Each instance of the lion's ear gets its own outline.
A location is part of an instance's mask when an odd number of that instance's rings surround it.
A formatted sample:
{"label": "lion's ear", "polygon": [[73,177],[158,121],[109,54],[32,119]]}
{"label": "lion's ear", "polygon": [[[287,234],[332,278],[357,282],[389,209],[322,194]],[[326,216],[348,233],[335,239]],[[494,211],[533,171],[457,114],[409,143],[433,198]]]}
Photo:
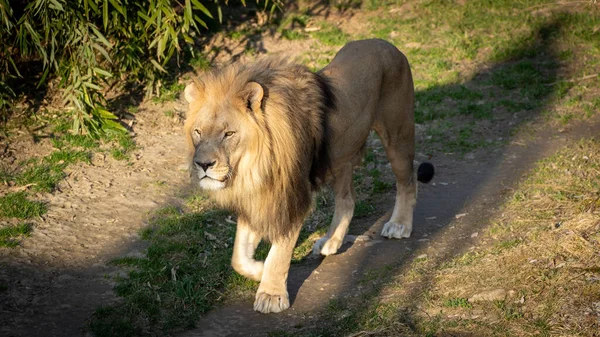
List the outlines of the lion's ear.
{"label": "lion's ear", "polygon": [[250,82],[246,84],[246,85],[243,91],[243,96],[242,96],[245,100],[247,107],[254,112],[257,113],[259,112],[262,104],[262,100],[264,96],[264,89],[259,83],[255,82]]}
{"label": "lion's ear", "polygon": [[184,91],[184,95],[186,100],[188,103],[192,103],[197,102],[201,100],[203,96],[203,85],[196,81],[187,85]]}

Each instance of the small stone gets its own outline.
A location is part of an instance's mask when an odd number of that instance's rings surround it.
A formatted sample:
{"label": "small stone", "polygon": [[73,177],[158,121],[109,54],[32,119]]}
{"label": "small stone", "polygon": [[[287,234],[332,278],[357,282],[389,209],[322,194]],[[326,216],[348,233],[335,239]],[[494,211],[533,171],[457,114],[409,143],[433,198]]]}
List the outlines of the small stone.
{"label": "small stone", "polygon": [[484,291],[473,295],[472,297],[468,299],[469,302],[473,302],[494,301],[500,301],[505,299],[507,294],[506,290],[502,289],[495,289],[493,290]]}
{"label": "small stone", "polygon": [[459,219],[466,216],[468,213],[459,213],[461,214],[456,214],[455,217],[457,219]]}
{"label": "small stone", "polygon": [[371,237],[368,235],[359,235],[355,237],[355,242],[366,242],[371,240]]}
{"label": "small stone", "polygon": [[478,232],[474,232],[473,235],[472,233],[470,237],[473,238],[477,237],[478,236]]}

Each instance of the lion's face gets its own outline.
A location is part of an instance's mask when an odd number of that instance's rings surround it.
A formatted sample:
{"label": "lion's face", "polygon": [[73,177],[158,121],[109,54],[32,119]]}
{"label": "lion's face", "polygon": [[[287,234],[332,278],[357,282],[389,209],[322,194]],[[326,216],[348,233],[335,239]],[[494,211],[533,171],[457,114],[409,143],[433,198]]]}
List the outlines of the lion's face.
{"label": "lion's face", "polygon": [[229,97],[216,95],[209,95],[206,88],[198,89],[197,85],[191,84],[186,89],[185,96],[189,103],[188,117],[185,127],[186,136],[189,144],[191,155],[190,171],[192,182],[204,190],[220,190],[231,186],[236,177],[236,171],[241,161],[249,151],[248,144],[251,144],[254,137],[254,128],[248,117],[248,94],[244,92],[240,93],[235,93]]}
{"label": "lion's face", "polygon": [[229,180],[233,178],[233,169],[236,165],[237,157],[239,159],[241,138],[244,138],[244,131],[240,124],[235,118],[231,118],[232,113],[228,111],[232,107],[217,108],[218,113],[209,110],[211,107],[206,107],[205,111],[200,111],[195,121],[189,131],[194,149],[191,166],[191,173],[193,181],[198,181],[200,187],[204,189],[213,190],[221,189],[227,186]]}

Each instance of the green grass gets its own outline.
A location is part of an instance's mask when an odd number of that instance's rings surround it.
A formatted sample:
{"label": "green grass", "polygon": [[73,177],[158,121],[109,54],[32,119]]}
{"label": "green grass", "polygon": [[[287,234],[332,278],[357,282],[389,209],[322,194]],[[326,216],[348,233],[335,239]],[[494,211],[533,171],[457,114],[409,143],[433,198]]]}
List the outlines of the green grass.
{"label": "green grass", "polygon": [[148,330],[164,335],[176,329],[192,327],[200,314],[209,310],[222,295],[222,291],[232,276],[230,261],[235,227],[223,220],[229,213],[221,211],[209,211],[193,214],[185,214],[173,209],[166,209],[153,219],[151,227],[142,232],[142,238],[150,243],[146,257],[140,258],[125,257],[116,260],[112,263],[132,269],[127,277],[119,279],[114,291],[124,299],[121,304],[100,309],[96,312],[90,325],[91,331],[97,336],[132,336]]}
{"label": "green grass", "polygon": [[494,306],[498,311],[501,317],[507,321],[515,320],[523,318],[523,314],[517,306],[511,303],[507,303],[507,302],[503,300],[501,301],[494,301]]}
{"label": "green grass", "polygon": [[[175,82],[165,86],[161,87],[159,96],[153,98],[153,103],[162,103],[167,102],[174,101],[178,98],[180,93],[184,90],[186,84]],[[192,59],[191,64],[197,68],[204,68],[204,63],[199,59]]]}
{"label": "green grass", "polygon": [[305,14],[292,14],[288,15],[284,18],[279,26],[278,30],[280,33],[282,38],[289,40],[296,40],[307,39],[309,36],[302,30],[308,23],[310,17]]}
{"label": "green grass", "polygon": [[320,25],[321,29],[317,31],[311,33],[312,36],[325,45],[330,46],[341,46],[349,41],[349,36],[345,33],[338,27],[325,22]]}
{"label": "green grass", "polygon": [[34,191],[51,192],[55,189],[58,183],[65,177],[64,170],[68,165],[80,162],[89,162],[90,153],[86,151],[81,151],[69,149],[62,149],[53,152],[49,155],[41,159],[34,158],[25,163],[18,173],[12,177],[18,185],[27,185],[31,184]]}
{"label": "green grass", "polygon": [[446,300],[445,300],[443,304],[444,307],[457,308],[472,308],[472,304],[468,302],[468,299],[464,298],[450,298]]}
{"label": "green grass", "polygon": [[281,37],[288,40],[298,40],[307,39],[308,35],[305,33],[301,31],[292,29],[285,29],[281,30]]}
{"label": "green grass", "polygon": [[522,243],[522,240],[517,238],[518,239],[508,239],[501,241],[497,242],[494,247],[493,252],[494,254],[498,254],[505,250],[510,249],[516,247]]}
{"label": "green grass", "polygon": [[25,237],[29,236],[32,230],[32,225],[27,223],[17,225],[0,228],[0,247],[14,248],[19,245],[19,239]]}
{"label": "green grass", "polygon": [[117,160],[128,160],[130,156],[131,151],[132,151],[137,147],[132,137],[128,134],[117,134],[109,138],[112,147],[110,151],[112,157]]}
{"label": "green grass", "polygon": [[190,61],[189,63],[194,69],[199,70],[205,70],[209,68],[211,64],[204,54],[197,52],[194,56]]}
{"label": "green grass", "polygon": [[29,219],[45,214],[47,210],[46,206],[43,202],[32,201],[28,199],[25,192],[13,192],[0,197],[0,218],[6,218]]}
{"label": "green grass", "polygon": [[53,146],[58,149],[64,149],[68,147],[73,148],[94,149],[99,147],[99,141],[96,139],[88,136],[82,135],[74,135],[69,133],[65,133],[59,137],[55,137],[51,139]]}
{"label": "green grass", "polygon": [[366,200],[367,201],[359,201],[355,203],[354,217],[357,218],[365,217],[372,214],[375,210],[375,208],[370,201]]}

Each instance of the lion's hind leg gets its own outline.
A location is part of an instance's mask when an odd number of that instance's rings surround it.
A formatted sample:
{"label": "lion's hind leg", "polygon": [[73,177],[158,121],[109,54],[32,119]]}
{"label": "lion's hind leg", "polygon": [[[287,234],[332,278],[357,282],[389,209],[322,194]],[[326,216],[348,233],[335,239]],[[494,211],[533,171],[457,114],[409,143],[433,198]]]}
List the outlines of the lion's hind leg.
{"label": "lion's hind leg", "polygon": [[413,221],[413,210],[416,204],[416,182],[414,178],[413,168],[414,150],[414,127],[411,125],[401,125],[398,130],[389,130],[384,127],[376,129],[381,138],[393,171],[396,178],[396,196],[394,208],[391,218],[384,226],[382,230],[381,235],[388,238],[407,238],[411,236]]}
{"label": "lion's hind leg", "polygon": [[260,281],[262,277],[264,266],[264,262],[253,260],[254,253],[261,239],[258,235],[251,230],[246,220],[240,217],[238,221],[234,245],[232,260],[232,266],[239,274],[256,281]]}
{"label": "lion's hind leg", "polygon": [[326,256],[335,254],[339,249],[344,241],[345,236],[348,230],[348,227],[353,215],[355,203],[355,194],[352,177],[353,169],[352,163],[346,163],[335,175],[335,179],[333,183],[333,188],[335,196],[335,209],[333,218],[327,234],[316,242],[313,248],[313,254],[317,255],[320,254]]}

